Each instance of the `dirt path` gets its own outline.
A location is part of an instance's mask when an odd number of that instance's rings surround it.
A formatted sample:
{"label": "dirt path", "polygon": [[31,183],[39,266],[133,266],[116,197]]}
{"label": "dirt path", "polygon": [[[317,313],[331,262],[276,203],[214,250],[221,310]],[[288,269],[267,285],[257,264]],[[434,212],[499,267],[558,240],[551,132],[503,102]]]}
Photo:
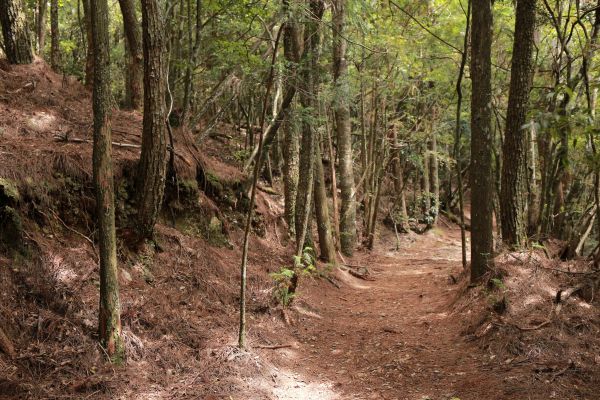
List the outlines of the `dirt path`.
{"label": "dirt path", "polygon": [[[433,231],[412,241],[403,241],[401,251],[394,251],[395,241],[391,236],[381,240],[378,248],[370,253],[360,253],[346,262],[369,267],[375,281],[363,281],[348,276],[340,290],[326,283],[305,289],[297,307],[301,315],[293,330],[298,342],[298,349],[280,351],[280,357],[287,362],[288,367],[316,380],[329,381],[335,395],[308,395],[304,398],[337,399],[459,399],[463,400],[539,398],[525,392],[527,386],[514,375],[516,370],[494,371],[488,355],[471,342],[467,342],[459,333],[464,327],[459,325],[449,306],[459,290],[458,285],[452,284],[450,274],[457,276],[461,271],[459,231]],[[513,377],[518,383],[510,383]]]}

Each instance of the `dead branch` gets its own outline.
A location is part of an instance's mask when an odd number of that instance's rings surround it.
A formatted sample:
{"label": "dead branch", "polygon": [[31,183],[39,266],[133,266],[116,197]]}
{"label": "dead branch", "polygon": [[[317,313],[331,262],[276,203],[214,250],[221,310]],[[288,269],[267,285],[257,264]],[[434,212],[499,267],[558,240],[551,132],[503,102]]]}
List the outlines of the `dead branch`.
{"label": "dead branch", "polygon": [[[77,143],[93,143],[93,141],[89,139],[84,139],[73,137],[69,137],[65,135],[56,135],[55,138],[56,141],[70,142]],[[112,145],[114,146],[126,148],[141,148],[141,145],[133,144],[129,143],[115,142],[113,140]]]}

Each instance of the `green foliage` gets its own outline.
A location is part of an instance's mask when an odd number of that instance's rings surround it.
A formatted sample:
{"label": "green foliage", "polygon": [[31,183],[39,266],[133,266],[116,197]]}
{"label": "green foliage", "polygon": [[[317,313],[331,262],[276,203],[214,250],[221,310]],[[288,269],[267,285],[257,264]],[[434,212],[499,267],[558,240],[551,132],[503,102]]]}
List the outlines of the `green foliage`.
{"label": "green foliage", "polygon": [[301,276],[312,276],[316,274],[317,270],[315,264],[314,250],[307,246],[299,257],[298,255],[293,256],[293,267],[282,266],[279,271],[270,274],[271,278],[274,280],[275,286],[273,290],[273,295],[282,306],[287,307],[297,295],[297,291],[292,290],[293,279],[297,279]]}

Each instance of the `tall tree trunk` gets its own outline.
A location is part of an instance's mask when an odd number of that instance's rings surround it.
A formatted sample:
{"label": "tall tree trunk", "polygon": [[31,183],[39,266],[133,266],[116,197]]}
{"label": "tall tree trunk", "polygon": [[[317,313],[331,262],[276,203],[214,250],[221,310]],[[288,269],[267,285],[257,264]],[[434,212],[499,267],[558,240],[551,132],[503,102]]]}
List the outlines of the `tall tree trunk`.
{"label": "tall tree trunk", "polygon": [[119,2],[122,14],[128,54],[127,65],[127,73],[128,75],[126,84],[125,107],[133,109],[138,109],[142,106],[143,92],[142,86],[143,76],[143,59],[141,38],[140,25],[136,13],[135,3],[134,0],[119,0]]}
{"label": "tall tree trunk", "polygon": [[335,247],[333,243],[332,230],[329,213],[327,194],[324,178],[324,170],[322,160],[322,154],[320,140],[317,139],[315,145],[315,157],[314,198],[317,223],[317,228],[319,239],[320,257],[325,261],[329,263],[336,263]]}
{"label": "tall tree trunk", "polygon": [[439,165],[437,151],[437,134],[434,132],[432,132],[432,136],[430,144],[430,165],[429,163],[430,171],[430,176],[432,208],[433,215],[432,216],[433,220],[431,224],[436,225],[439,214],[440,202],[440,190],[439,169]]}
{"label": "tall tree trunk", "polygon": [[138,176],[139,193],[138,208],[138,232],[141,238],[151,238],[162,204],[166,178],[167,160],[167,139],[165,98],[166,94],[167,66],[165,49],[166,45],[164,33],[165,26],[163,20],[161,3],[157,0],[142,0],[142,18],[144,65],[144,102],[142,142]]}
{"label": "tall tree trunk", "polygon": [[[289,114],[284,123],[284,136],[283,155],[285,160],[283,169],[284,197],[285,217],[288,224],[288,232],[290,237],[294,237],[296,232],[295,227],[295,211],[299,174],[299,144],[298,125],[295,116],[293,105],[291,105]],[[289,0],[284,0],[283,5],[284,10],[288,15],[287,21],[284,27],[283,40],[286,65],[287,78],[285,84],[284,93],[297,85],[296,73],[296,66],[301,58],[302,45],[299,28],[294,9],[289,7]]]}
{"label": "tall tree trunk", "polygon": [[46,18],[47,4],[47,0],[38,0],[38,6],[36,22],[36,32],[38,44],[38,55],[42,58],[45,45],[46,29]]}
{"label": "tall tree trunk", "polygon": [[490,268],[493,261],[493,231],[492,223],[493,207],[492,144],[491,109],[492,100],[491,79],[491,51],[493,18],[491,0],[473,0],[472,15],[472,28],[471,73],[472,82],[471,121],[471,167],[470,171],[471,197],[471,281],[477,280]]}
{"label": "tall tree trunk", "polygon": [[[392,159],[393,177],[395,196],[396,198],[394,208],[392,211],[393,215],[393,223],[399,225],[406,234],[410,231],[410,227],[408,223],[408,216],[405,195],[405,189],[401,155],[401,150],[397,132],[398,128],[394,127],[393,130],[393,141]],[[397,212],[399,212],[401,220],[397,222]]]}
{"label": "tall tree trunk", "polygon": [[[300,255],[303,250],[305,239],[310,233],[308,232],[312,201],[315,158],[315,128],[313,123],[306,118],[302,118],[302,134],[300,152],[300,169],[302,173],[299,178],[296,202],[296,254]],[[317,102],[313,95],[316,90],[316,76],[319,58],[320,39],[319,28],[324,10],[324,2],[320,0],[309,0],[309,8],[310,16],[305,23],[304,42],[304,54],[301,61],[300,81],[298,85],[300,89],[300,101],[304,110],[314,112],[317,108]]]}
{"label": "tall tree trunk", "polygon": [[333,106],[337,136],[341,196],[340,219],[340,247],[343,255],[352,256],[356,240],[356,211],[351,129],[349,103],[349,93],[348,70],[346,58],[346,41],[344,37],[346,12],[346,0],[334,0],[332,17],[333,29],[333,73],[335,89],[334,102]]}
{"label": "tall tree trunk", "polygon": [[511,247],[521,247],[526,244],[527,236],[527,173],[528,131],[525,126],[532,79],[533,65],[532,55],[533,51],[536,13],[536,0],[518,0],[517,4],[511,73],[511,79],[506,122],[506,130],[503,145],[503,160],[501,184],[501,202],[500,206],[501,216],[502,238],[505,244]]}
{"label": "tall tree trunk", "polygon": [[84,16],[86,29],[87,41],[86,63],[85,66],[85,86],[90,90],[93,84],[94,70],[94,44],[92,32],[91,15],[91,0],[82,0],[82,3],[84,11]]}
{"label": "tall tree trunk", "polygon": [[193,74],[196,67],[198,54],[200,49],[202,28],[203,24],[201,19],[202,15],[202,0],[196,0],[196,10],[194,28],[195,33],[194,38],[192,46],[191,34],[191,2],[188,0],[188,8],[189,50],[189,56],[187,61],[184,82],[184,97],[182,110],[181,123],[183,124],[187,124],[193,95],[193,86],[194,78]]}
{"label": "tall tree trunk", "polygon": [[58,8],[58,0],[51,0],[50,5],[51,32],[51,48],[50,61],[51,67],[54,71],[59,72],[61,68],[60,57],[60,35],[59,31]]}
{"label": "tall tree trunk", "polygon": [[27,18],[22,0],[0,0],[0,22],[2,26],[2,30],[4,41],[4,47],[8,61],[12,64],[27,64],[32,62],[33,58],[31,41],[27,24]]}
{"label": "tall tree trunk", "polygon": [[527,212],[527,230],[528,234],[533,234],[537,232],[539,225],[540,197],[540,192],[538,182],[538,160],[536,148],[537,140],[537,134],[535,125],[533,120],[531,120],[529,130],[529,156],[528,160],[529,180],[528,179],[529,194]]}
{"label": "tall tree trunk", "polygon": [[108,17],[108,9],[107,0],[94,0],[91,12],[92,29],[95,46],[94,58],[96,67],[94,76],[93,93],[94,134],[93,155],[93,171],[99,232],[100,278],[99,335],[101,344],[113,361],[120,362],[124,356],[124,346],[121,335],[120,307],[116,247],[114,193],[110,115],[111,104]]}

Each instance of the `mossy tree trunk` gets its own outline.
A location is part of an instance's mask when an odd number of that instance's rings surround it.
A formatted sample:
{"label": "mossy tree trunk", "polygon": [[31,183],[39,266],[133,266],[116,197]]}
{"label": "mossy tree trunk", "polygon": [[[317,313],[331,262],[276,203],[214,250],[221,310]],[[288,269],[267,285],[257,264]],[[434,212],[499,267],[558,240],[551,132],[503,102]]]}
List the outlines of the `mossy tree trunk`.
{"label": "mossy tree trunk", "polygon": [[162,13],[161,1],[156,0],[142,0],[142,20],[144,63],[144,106],[142,144],[138,175],[138,213],[137,227],[140,238],[151,238],[161,207],[164,193],[168,157],[167,146],[166,107],[165,103],[167,72],[166,54],[165,29]]}
{"label": "mossy tree trunk", "polygon": [[536,14],[536,0],[518,0],[517,5],[510,87],[506,124],[506,130],[503,145],[503,159],[500,202],[502,237],[504,243],[511,247],[521,247],[526,244],[527,220],[527,171],[528,131],[525,126],[532,79],[533,65],[532,56],[533,52]]}
{"label": "mossy tree trunk", "polygon": [[92,32],[95,45],[94,59],[95,67],[93,91],[94,134],[93,155],[93,173],[97,207],[100,267],[99,335],[101,344],[113,361],[120,361],[124,355],[124,347],[121,335],[120,306],[116,249],[114,192],[110,115],[111,102],[110,87],[110,62],[109,58],[108,9],[107,0],[94,0],[91,12]]}
{"label": "mossy tree trunk", "polygon": [[491,78],[491,51],[493,18],[491,0],[473,0],[472,15],[472,24],[471,77],[472,81],[471,120],[471,158],[470,181],[472,190],[471,197],[472,208],[471,213],[471,281],[477,280],[490,268],[493,261],[493,234],[492,225],[493,203],[492,148],[491,107],[492,101]]}
{"label": "mossy tree trunk", "polygon": [[24,8],[24,4],[22,0],[0,0],[0,22],[2,26],[2,30],[4,41],[4,47],[7,58],[10,64],[27,64],[32,62],[33,56],[30,35],[28,30],[26,14]]}

